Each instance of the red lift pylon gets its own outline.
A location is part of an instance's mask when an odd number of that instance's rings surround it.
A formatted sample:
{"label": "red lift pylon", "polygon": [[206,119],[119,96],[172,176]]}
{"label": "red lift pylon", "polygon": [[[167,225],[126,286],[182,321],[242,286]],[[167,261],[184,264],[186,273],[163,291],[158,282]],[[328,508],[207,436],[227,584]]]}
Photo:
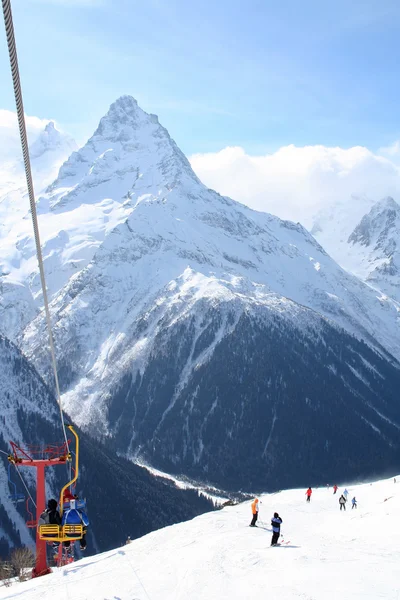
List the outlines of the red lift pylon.
{"label": "red lift pylon", "polygon": [[[11,441],[12,454],[8,456],[8,460],[16,466],[31,467],[36,468],[36,518],[34,523],[30,523],[30,525],[37,526],[41,513],[46,509],[45,484],[45,468],[63,465],[71,461],[71,455],[68,448],[69,441],[60,445],[34,446],[31,445],[22,447]],[[32,577],[37,577],[47,574],[52,571],[47,564],[46,540],[40,538],[38,528],[36,534],[36,563],[32,573]],[[76,435],[71,425],[67,427]]]}

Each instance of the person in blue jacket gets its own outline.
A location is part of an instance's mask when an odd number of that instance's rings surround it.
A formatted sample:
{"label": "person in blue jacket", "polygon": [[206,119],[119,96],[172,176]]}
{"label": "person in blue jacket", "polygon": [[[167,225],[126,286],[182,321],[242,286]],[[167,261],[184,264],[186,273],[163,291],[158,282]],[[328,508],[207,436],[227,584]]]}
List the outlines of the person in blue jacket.
{"label": "person in blue jacket", "polygon": [[275,511],[274,516],[271,520],[271,524],[273,532],[271,543],[271,546],[276,546],[278,542],[278,540],[280,536],[280,525],[281,525],[283,521],[282,520],[277,512],[276,513]]}
{"label": "person in blue jacket", "polygon": [[[83,552],[86,548],[86,528],[89,524],[89,520],[85,512],[80,508],[76,508],[76,499],[71,499],[64,512],[62,518],[62,525],[73,525],[82,524],[84,527],[84,533],[82,538],[80,541],[80,548]],[[70,545],[70,542],[68,541],[63,543],[67,549]]]}

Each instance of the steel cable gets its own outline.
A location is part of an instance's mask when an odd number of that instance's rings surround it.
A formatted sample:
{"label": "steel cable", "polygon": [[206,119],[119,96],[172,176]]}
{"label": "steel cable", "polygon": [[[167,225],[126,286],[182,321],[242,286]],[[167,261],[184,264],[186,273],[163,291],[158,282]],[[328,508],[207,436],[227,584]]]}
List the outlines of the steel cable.
{"label": "steel cable", "polygon": [[52,364],[55,383],[57,401],[59,406],[61,421],[66,445],[69,453],[69,447],[62,408],[54,345],[48,299],[44,270],[37,215],[28,144],[21,86],[11,7],[10,0],[2,0],[2,4],[5,26],[14,91],[17,113],[19,130],[23,156],[27,186],[30,204],[39,269],[47,327],[48,331]]}

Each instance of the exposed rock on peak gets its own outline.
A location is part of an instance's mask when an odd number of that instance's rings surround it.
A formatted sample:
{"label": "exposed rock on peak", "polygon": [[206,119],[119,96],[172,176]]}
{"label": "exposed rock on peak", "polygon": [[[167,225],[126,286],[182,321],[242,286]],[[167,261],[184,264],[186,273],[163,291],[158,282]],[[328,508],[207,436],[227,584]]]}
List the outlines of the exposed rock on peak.
{"label": "exposed rock on peak", "polygon": [[400,205],[395,202],[393,198],[388,197],[375,204],[367,215],[365,215],[349,237],[348,243],[358,243],[367,246],[374,244],[375,249],[382,249],[387,256],[391,256],[393,252],[393,247],[392,240],[389,240],[390,233],[399,233],[400,217]]}
{"label": "exposed rock on peak", "polygon": [[[51,204],[55,208],[60,202],[64,205],[87,189],[104,184],[113,179],[112,197],[130,196],[137,190],[148,190],[155,187],[166,186],[173,187],[177,181],[185,177],[198,181],[187,159],[171,138],[167,130],[160,124],[156,115],[148,114],[139,107],[136,100],[130,96],[122,96],[110,106],[109,112],[100,120],[99,126],[83,148],[73,154],[60,170],[59,176],[49,190],[53,200]],[[97,188],[96,199],[103,193],[103,189]],[[106,194],[110,194],[108,186]]]}
{"label": "exposed rock on peak", "polygon": [[400,265],[399,245],[400,241],[400,205],[390,196],[374,204],[368,214],[363,217],[350,236],[348,241],[350,245],[354,263],[358,257],[358,268],[368,282],[399,301],[400,297],[400,285],[399,281]]}

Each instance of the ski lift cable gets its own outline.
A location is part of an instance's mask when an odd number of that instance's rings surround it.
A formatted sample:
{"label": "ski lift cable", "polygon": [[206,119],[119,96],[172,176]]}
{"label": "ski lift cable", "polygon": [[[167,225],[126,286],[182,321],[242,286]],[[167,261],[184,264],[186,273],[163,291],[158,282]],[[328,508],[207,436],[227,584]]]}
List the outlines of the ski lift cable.
{"label": "ski lift cable", "polygon": [[15,39],[13,21],[10,0],[2,0],[2,4],[10,62],[18,120],[20,139],[21,143],[32,218],[41,283],[46,320],[49,338],[51,357],[56,390],[56,395],[59,407],[61,420],[66,446],[69,453],[69,446],[62,408],[54,345],[51,322],[47,292],[40,239],[31,167],[26,128],[21,85]]}
{"label": "ski lift cable", "polygon": [[36,504],[22,476],[22,475],[19,470],[17,464],[14,465],[18,474],[25,489],[30,499],[35,507],[36,509]]}

